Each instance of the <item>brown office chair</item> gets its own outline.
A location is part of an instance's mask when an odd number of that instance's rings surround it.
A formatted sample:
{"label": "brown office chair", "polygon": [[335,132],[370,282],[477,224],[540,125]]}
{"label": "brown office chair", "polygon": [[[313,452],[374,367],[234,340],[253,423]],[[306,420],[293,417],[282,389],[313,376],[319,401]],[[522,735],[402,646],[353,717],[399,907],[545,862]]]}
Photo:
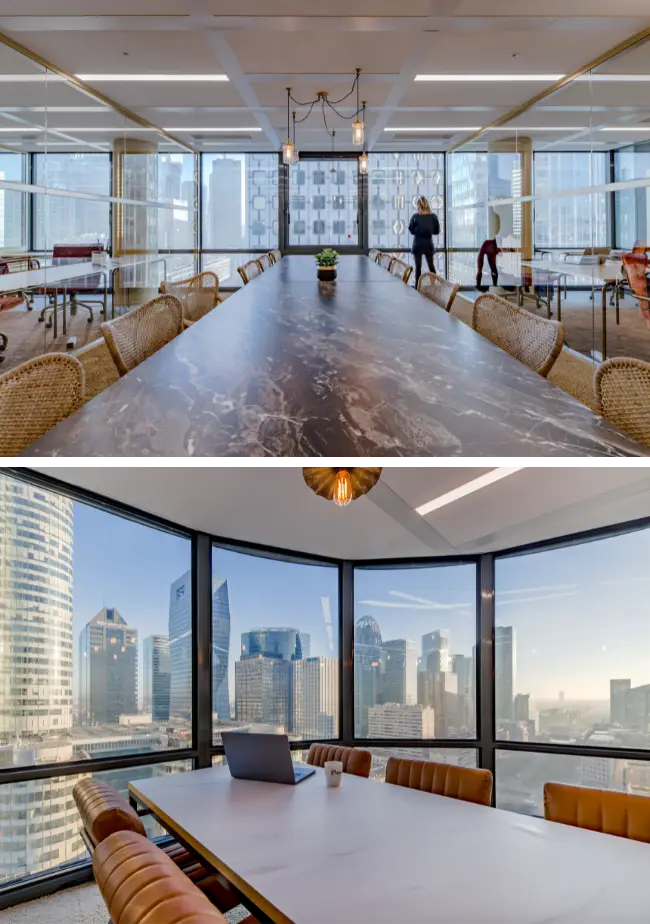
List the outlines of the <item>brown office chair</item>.
{"label": "brown office chair", "polygon": [[195,886],[157,846],[138,833],[131,831],[122,831],[109,835],[94,851],[92,863],[95,880],[105,902],[112,924],[205,924],[226,924],[226,919],[200,890]]}
{"label": "brown office chair", "polygon": [[616,357],[607,360],[598,367],[594,376],[595,410],[608,422],[617,426],[629,436],[646,446],[650,446],[650,363],[633,358]]}
{"label": "brown office chair", "polygon": [[273,265],[273,261],[270,253],[265,253],[260,256],[257,261],[263,271],[267,270]]}
{"label": "brown office chair", "polygon": [[489,293],[478,297],[474,304],[472,323],[473,329],[541,375],[546,377],[560,353],[564,342],[564,326],[559,322],[540,318],[496,295]]}
{"label": "brown office chair", "polygon": [[357,748],[322,744],[312,744],[308,752],[307,763],[314,766],[323,767],[326,761],[341,761],[343,765],[343,772],[367,778],[369,777],[373,757],[369,751]]}
{"label": "brown office chair", "polygon": [[252,260],[237,268],[244,285],[246,285],[254,278],[262,274],[263,270],[258,260]]}
{"label": "brown office chair", "polygon": [[385,774],[385,782],[474,803],[489,806],[492,792],[492,775],[489,770],[468,768],[433,762],[391,757],[388,762]]}
{"label": "brown office chair", "polygon": [[82,364],[72,356],[60,353],[51,353],[27,361],[0,376],[0,456],[15,456],[80,407],[84,399],[84,370]]}
{"label": "brown office chair", "polygon": [[186,328],[204,316],[224,300],[219,296],[219,280],[215,273],[206,271],[182,280],[170,283],[166,282],[161,283],[160,289],[163,294],[169,294],[178,298],[183,307],[183,323]]}
{"label": "brown office chair", "polygon": [[282,253],[279,249],[275,249],[275,250],[268,252],[272,259],[272,263],[274,264],[280,261],[282,257]]}
{"label": "brown office chair", "polygon": [[395,258],[391,255],[386,253],[380,252],[377,257],[376,263],[389,271],[392,263]]}
{"label": "brown office chair", "polygon": [[408,283],[413,270],[413,268],[403,261],[395,257],[390,264],[389,271],[391,274],[401,278],[404,283]]}
{"label": "brown office chair", "polygon": [[455,298],[460,288],[460,285],[452,283],[434,273],[423,273],[420,277],[417,287],[418,291],[444,310],[448,312],[450,311]]}
{"label": "brown office chair", "polygon": [[183,329],[183,310],[181,302],[173,295],[161,295],[126,314],[107,322],[102,323],[101,331],[121,377],[125,375],[176,337]]}
{"label": "brown office chair", "polygon": [[650,843],[650,799],[645,796],[616,792],[550,782],[544,784],[544,813],[546,820],[612,835]]}
{"label": "brown office chair", "polygon": [[650,279],[647,274],[650,269],[650,259],[644,254],[623,254],[622,262],[627,281],[633,296],[639,303],[640,310],[646,321],[650,321]]}

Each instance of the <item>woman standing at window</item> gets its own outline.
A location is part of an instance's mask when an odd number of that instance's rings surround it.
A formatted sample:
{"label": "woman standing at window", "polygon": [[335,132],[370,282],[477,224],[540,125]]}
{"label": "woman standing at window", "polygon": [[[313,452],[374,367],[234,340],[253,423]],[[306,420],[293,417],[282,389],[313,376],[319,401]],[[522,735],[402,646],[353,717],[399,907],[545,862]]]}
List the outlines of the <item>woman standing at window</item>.
{"label": "woman standing at window", "polygon": [[434,272],[433,257],[434,253],[433,236],[440,234],[440,227],[437,215],[432,213],[428,200],[424,197],[418,197],[417,202],[417,212],[412,217],[409,224],[409,230],[414,238],[412,248],[415,266],[415,282],[416,288],[422,271],[422,257],[425,257],[429,271]]}

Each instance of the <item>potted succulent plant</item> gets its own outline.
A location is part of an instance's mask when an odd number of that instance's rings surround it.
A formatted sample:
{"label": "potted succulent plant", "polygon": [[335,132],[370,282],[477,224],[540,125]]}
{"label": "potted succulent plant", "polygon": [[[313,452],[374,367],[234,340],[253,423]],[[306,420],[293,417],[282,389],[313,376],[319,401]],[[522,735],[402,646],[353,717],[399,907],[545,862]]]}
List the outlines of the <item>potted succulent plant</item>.
{"label": "potted succulent plant", "polygon": [[317,272],[317,276],[320,281],[331,282],[335,280],[337,276],[336,264],[338,263],[339,257],[338,253],[334,250],[330,248],[326,248],[315,256],[318,268]]}

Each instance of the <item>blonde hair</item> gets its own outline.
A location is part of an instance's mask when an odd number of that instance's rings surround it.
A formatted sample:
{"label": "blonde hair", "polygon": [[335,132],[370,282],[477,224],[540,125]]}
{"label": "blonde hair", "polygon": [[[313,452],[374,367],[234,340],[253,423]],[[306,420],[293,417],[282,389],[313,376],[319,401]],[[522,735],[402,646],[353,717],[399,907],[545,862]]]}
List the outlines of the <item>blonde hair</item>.
{"label": "blonde hair", "polygon": [[429,203],[426,197],[418,197],[417,202],[417,206],[419,214],[431,214],[431,209]]}

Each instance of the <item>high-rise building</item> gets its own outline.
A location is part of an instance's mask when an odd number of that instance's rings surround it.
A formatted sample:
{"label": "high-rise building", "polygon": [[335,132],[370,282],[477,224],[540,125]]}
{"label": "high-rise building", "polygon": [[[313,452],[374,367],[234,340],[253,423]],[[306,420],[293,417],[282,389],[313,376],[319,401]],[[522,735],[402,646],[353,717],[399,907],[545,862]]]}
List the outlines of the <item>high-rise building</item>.
{"label": "high-rise building", "polygon": [[496,626],[494,631],[495,649],[495,703],[496,721],[510,721],[513,717],[513,706],[515,682],[515,632],[513,626]]}
{"label": "high-rise building", "polygon": [[297,657],[310,658],[310,635],[295,628],[283,628],[267,627],[253,629],[241,634],[241,657],[260,654],[272,657],[278,656],[289,661]]}
{"label": "high-rise building", "polygon": [[456,719],[459,726],[472,730],[475,726],[474,696],[475,670],[475,663],[473,658],[462,654],[452,655],[452,672],[457,678],[457,694],[458,698]]}
{"label": "high-rise building", "polygon": [[168,722],[170,715],[170,663],[169,640],[168,636],[152,635],[143,640],[143,665],[142,669],[143,689],[142,712],[146,714],[151,714],[153,722]]}
{"label": "high-rise building", "polygon": [[382,636],[377,622],[370,616],[363,616],[356,622],[354,638],[354,685],[355,737],[368,737],[368,710],[378,703],[381,672],[381,654]]}
{"label": "high-rise building", "polygon": [[243,165],[241,160],[226,156],[214,158],[209,180],[207,227],[207,238],[209,247],[215,249],[222,248],[236,250],[243,246],[243,221],[245,205],[243,198]]}
{"label": "high-rise building", "polygon": [[645,684],[637,687],[631,688],[625,693],[625,720],[624,724],[629,728],[647,735],[650,731],[650,684]]}
{"label": "high-rise building", "polygon": [[79,711],[81,724],[117,723],[121,714],[133,714],[137,712],[138,634],[114,607],[105,607],[89,621],[81,632],[79,638]]}
{"label": "high-rise building", "polygon": [[530,698],[530,694],[517,694],[514,698],[513,717],[516,722],[528,722],[530,719],[530,709],[529,704]]}
{"label": "high-rise building", "polygon": [[319,738],[333,738],[338,736],[339,696],[339,663],[337,658],[314,657],[305,659],[294,659],[291,663],[291,714],[290,731],[304,739]]}
{"label": "high-rise building", "polygon": [[73,585],[73,502],[64,496],[48,492],[0,474],[0,737],[10,742],[25,734],[60,733],[71,729],[73,706],[73,648],[72,625]]}
{"label": "high-rise building", "polygon": [[[444,672],[452,670],[452,657],[450,651],[450,639],[448,630],[436,630],[422,636],[422,658],[420,664],[420,670],[430,670],[432,669],[436,672]],[[432,663],[430,657],[433,653],[435,657]]]}
{"label": "high-rise building", "polygon": [[627,706],[627,694],[631,687],[631,679],[610,679],[610,722],[624,727],[627,725],[627,718],[626,714]]}
{"label": "high-rise building", "polygon": [[289,694],[291,663],[279,656],[248,655],[235,663],[235,711],[236,719],[239,724],[259,723],[281,727],[288,729],[290,719]]}
{"label": "high-rise building", "polygon": [[[170,716],[190,719],[192,704],[192,585],[191,572],[189,571],[172,583],[170,590],[169,619],[169,637],[171,674],[170,695]],[[228,589],[226,580],[213,577],[212,588],[212,685],[213,711],[221,721],[230,719],[228,680],[228,664],[230,640],[230,615]]]}
{"label": "high-rise building", "polygon": [[[7,766],[32,765],[38,762],[72,760],[72,747],[66,737],[45,750],[48,738],[68,733],[73,725],[73,636],[72,627],[74,511],[73,500],[0,474],[0,746],[0,763]],[[72,797],[75,775],[0,786],[0,880],[11,879],[54,867],[80,856],[84,849],[77,835],[78,817]]]}
{"label": "high-rise building", "polygon": [[417,681],[418,661],[417,646],[415,642],[404,639],[395,639],[382,642],[381,650],[381,699],[383,703],[415,704],[417,700]]}
{"label": "high-rise building", "polygon": [[417,704],[410,705],[390,703],[371,707],[368,711],[368,737],[387,738],[435,738],[435,722],[434,711],[431,707],[427,707]]}

